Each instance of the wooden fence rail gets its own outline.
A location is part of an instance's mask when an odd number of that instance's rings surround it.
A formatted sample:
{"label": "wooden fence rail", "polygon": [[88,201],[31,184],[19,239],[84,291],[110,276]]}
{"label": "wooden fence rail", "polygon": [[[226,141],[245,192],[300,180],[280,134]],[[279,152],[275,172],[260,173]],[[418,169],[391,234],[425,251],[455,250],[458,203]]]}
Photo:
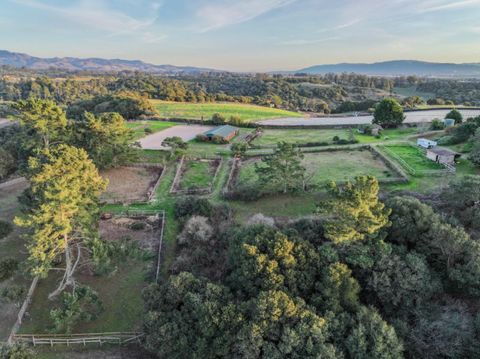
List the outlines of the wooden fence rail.
{"label": "wooden fence rail", "polygon": [[77,334],[66,335],[60,334],[17,334],[12,337],[12,342],[19,343],[30,344],[34,346],[41,345],[48,345],[52,346],[57,345],[72,345],[79,344],[83,345],[92,344],[114,344],[121,345],[139,342],[144,335],[143,333],[135,332],[108,332],[106,333],[99,333]]}

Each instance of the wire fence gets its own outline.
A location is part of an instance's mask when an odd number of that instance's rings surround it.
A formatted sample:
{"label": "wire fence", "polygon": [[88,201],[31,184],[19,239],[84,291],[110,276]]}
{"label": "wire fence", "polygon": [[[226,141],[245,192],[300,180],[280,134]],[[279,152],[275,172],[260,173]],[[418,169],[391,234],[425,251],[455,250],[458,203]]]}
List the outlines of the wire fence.
{"label": "wire fence", "polygon": [[67,346],[80,344],[84,346],[88,344],[113,344],[122,345],[140,342],[144,334],[139,332],[107,332],[103,333],[95,333],[73,334],[68,335],[62,334],[17,334],[13,336],[13,342],[28,344],[35,346],[40,345],[48,345],[53,347],[55,345],[65,345]]}

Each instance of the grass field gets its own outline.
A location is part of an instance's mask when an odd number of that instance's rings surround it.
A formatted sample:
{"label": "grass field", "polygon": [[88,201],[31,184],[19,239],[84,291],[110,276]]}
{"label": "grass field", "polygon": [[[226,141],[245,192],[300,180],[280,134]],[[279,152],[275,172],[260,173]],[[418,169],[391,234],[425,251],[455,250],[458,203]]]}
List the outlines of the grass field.
{"label": "grass field", "polygon": [[250,122],[258,120],[270,119],[286,117],[303,117],[300,113],[253,105],[249,105],[232,103],[190,103],[168,102],[156,100],[151,100],[160,116],[164,118],[202,119],[206,120],[211,118],[213,114],[220,113],[228,119],[231,116],[238,116],[246,122]]}
{"label": "grass field", "polygon": [[379,138],[370,135],[366,135],[358,133],[358,131],[354,130],[354,134],[356,139],[362,144],[371,143],[375,143],[393,141],[405,140],[409,137],[419,133],[419,129],[414,127],[409,128],[387,129],[382,132]]}
{"label": "grass field", "polygon": [[[104,310],[95,321],[87,323],[80,323],[74,329],[73,333],[85,333],[127,331],[139,330],[142,323],[143,305],[141,293],[145,285],[145,281],[148,271],[154,264],[150,261],[146,262],[139,260],[129,260],[120,267],[112,275],[104,276],[78,275],[76,279],[82,284],[88,285],[98,293],[103,305]],[[46,280],[40,282],[34,294],[33,300],[29,308],[29,315],[22,325],[20,333],[47,333],[51,330],[53,325],[50,315],[50,310],[58,303],[47,299],[48,295],[55,287],[58,278],[53,271]]]}
{"label": "grass field", "polygon": [[[393,177],[394,173],[386,166],[384,162],[378,159],[368,150],[347,150],[345,151],[306,153],[302,163],[306,168],[307,175],[312,175],[312,184],[321,185],[331,180],[336,181],[343,181],[350,180],[359,175],[370,175],[375,176],[380,180]],[[258,179],[255,169],[255,164],[260,160],[256,159],[249,160],[241,167],[237,183],[240,185],[253,185]]]}
{"label": "grass field", "polygon": [[443,166],[426,158],[425,154],[418,148],[410,145],[386,145],[384,147],[389,155],[393,154],[393,158],[397,157],[401,159],[400,164],[403,165],[402,160],[407,164],[407,166],[414,170],[414,172],[418,172],[434,170],[441,170],[445,168]]}
{"label": "grass field", "polygon": [[315,143],[323,142],[333,144],[333,139],[336,135],[341,139],[349,140],[349,130],[347,129],[305,129],[267,129],[263,131],[262,135],[255,139],[252,144],[256,146],[274,146],[279,142],[284,141],[298,144]]}
{"label": "grass field", "polygon": [[126,126],[134,131],[134,139],[137,140],[142,138],[150,134],[145,132],[147,128],[151,130],[151,133],[154,133],[161,131],[174,126],[178,125],[178,123],[163,121],[129,121]]}
{"label": "grass field", "polygon": [[209,161],[191,160],[193,161],[188,161],[184,164],[185,168],[179,186],[183,190],[195,188],[206,188],[210,186],[213,179],[212,168],[212,163]]}

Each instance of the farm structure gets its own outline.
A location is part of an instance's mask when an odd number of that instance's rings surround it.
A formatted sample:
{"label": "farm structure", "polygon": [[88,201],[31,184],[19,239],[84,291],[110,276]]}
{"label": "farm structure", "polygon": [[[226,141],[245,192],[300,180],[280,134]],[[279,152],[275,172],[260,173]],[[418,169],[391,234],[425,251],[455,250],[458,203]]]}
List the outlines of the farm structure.
{"label": "farm structure", "polygon": [[417,141],[417,145],[424,148],[428,149],[437,146],[437,142],[435,141],[424,138],[419,138]]}
{"label": "farm structure", "polygon": [[460,157],[460,154],[445,148],[433,147],[435,148],[431,148],[427,149],[427,153],[426,154],[427,158],[435,162],[446,165],[453,165],[455,164],[455,160]]}
{"label": "farm structure", "polygon": [[222,140],[226,142],[230,142],[233,138],[237,136],[240,130],[236,127],[228,125],[224,125],[213,129],[206,132],[204,134],[209,140],[213,140],[216,136],[218,139],[218,137],[222,138]]}

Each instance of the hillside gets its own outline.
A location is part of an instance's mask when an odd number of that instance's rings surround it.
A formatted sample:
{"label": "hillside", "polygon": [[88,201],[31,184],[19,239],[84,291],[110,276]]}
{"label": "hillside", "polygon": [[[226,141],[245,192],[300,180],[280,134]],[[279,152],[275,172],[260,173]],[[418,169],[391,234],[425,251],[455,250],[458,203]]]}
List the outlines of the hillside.
{"label": "hillside", "polygon": [[403,76],[412,75],[426,77],[438,77],[459,78],[480,77],[480,63],[466,63],[462,64],[448,63],[438,63],[409,60],[399,60],[395,61],[378,62],[369,64],[365,63],[345,63],[325,65],[318,65],[298,70],[296,73],[321,74],[332,73],[355,73],[367,75],[386,76]]}
{"label": "hillside", "polygon": [[210,69],[193,67],[185,67],[169,65],[155,65],[136,60],[109,59],[93,58],[58,57],[50,58],[43,58],[31,56],[27,54],[11,52],[4,50],[0,50],[0,65],[6,65],[18,68],[25,68],[39,70],[54,68],[72,71],[103,71],[107,72],[114,71],[136,71],[167,74],[168,73],[186,73],[190,74],[215,71]]}

